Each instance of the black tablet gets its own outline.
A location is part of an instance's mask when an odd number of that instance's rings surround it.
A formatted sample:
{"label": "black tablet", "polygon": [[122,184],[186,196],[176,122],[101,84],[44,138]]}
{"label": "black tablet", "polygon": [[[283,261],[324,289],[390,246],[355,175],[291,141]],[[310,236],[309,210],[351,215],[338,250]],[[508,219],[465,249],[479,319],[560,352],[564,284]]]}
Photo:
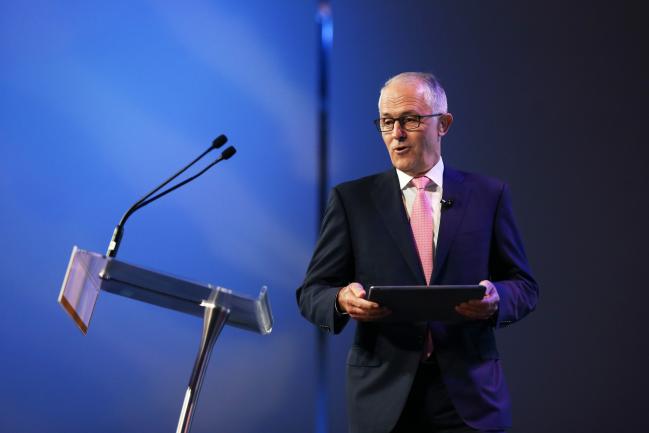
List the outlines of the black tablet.
{"label": "black tablet", "polygon": [[390,309],[393,313],[381,320],[386,321],[412,322],[423,321],[431,321],[454,322],[462,321],[468,319],[454,311],[456,305],[474,299],[480,300],[485,296],[486,287],[478,285],[439,285],[437,286],[371,286],[368,295],[368,299]]}

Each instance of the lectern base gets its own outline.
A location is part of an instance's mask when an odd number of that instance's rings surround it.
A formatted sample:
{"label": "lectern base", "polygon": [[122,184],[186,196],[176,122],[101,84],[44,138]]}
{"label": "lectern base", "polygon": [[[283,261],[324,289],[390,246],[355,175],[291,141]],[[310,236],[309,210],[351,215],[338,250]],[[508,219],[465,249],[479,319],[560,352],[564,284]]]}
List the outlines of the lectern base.
{"label": "lectern base", "polygon": [[176,433],[189,433],[191,426],[192,417],[194,412],[205,373],[214,344],[225,324],[230,313],[229,309],[216,305],[212,303],[205,302],[201,305],[205,308],[204,314],[203,331],[199,349],[184,400]]}

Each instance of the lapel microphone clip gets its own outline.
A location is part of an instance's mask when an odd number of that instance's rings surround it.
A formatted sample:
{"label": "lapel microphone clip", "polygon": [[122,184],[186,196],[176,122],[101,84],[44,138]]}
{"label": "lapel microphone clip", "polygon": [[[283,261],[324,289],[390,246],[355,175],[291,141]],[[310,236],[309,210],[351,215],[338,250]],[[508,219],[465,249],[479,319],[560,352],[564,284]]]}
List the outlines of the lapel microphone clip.
{"label": "lapel microphone clip", "polygon": [[453,205],[453,199],[441,199],[441,203],[442,207],[443,210],[448,209],[450,209]]}

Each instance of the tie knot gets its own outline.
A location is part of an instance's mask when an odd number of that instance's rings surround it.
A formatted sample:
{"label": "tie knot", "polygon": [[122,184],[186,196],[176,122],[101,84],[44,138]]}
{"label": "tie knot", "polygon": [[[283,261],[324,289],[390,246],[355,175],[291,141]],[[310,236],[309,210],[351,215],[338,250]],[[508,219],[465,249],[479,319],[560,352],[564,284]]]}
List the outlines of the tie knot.
{"label": "tie knot", "polygon": [[419,190],[425,189],[431,181],[428,177],[424,176],[420,177],[417,177],[412,179],[412,181],[416,188]]}

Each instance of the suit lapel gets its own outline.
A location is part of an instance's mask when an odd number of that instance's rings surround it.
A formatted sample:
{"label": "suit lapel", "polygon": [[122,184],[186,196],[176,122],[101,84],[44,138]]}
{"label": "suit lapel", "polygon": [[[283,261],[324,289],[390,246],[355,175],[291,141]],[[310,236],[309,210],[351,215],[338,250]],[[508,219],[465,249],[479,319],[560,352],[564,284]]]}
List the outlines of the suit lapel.
{"label": "suit lapel", "polygon": [[402,255],[406,261],[414,276],[417,280],[424,281],[424,276],[423,272],[416,249],[412,232],[404,206],[397,175],[395,169],[384,173],[377,178],[375,188],[372,189],[372,199],[378,213],[382,219],[388,231],[397,245]]}
{"label": "suit lapel", "polygon": [[466,211],[470,197],[470,188],[464,184],[464,175],[461,173],[449,167],[444,168],[443,198],[446,200],[452,200],[453,203],[451,207],[442,210],[438,239],[436,247],[434,269],[431,281],[435,282],[445,262],[451,245]]}

